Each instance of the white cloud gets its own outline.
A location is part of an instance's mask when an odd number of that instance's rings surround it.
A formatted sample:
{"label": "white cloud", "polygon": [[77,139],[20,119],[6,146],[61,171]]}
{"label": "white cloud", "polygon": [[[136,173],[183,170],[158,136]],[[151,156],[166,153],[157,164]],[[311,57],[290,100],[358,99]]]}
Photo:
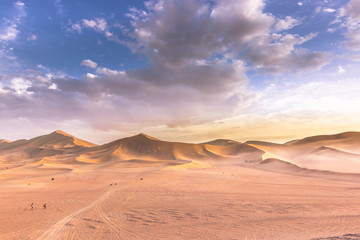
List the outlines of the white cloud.
{"label": "white cloud", "polygon": [[110,31],[105,31],[106,38],[107,37],[109,38],[113,36],[113,33],[109,32]]}
{"label": "white cloud", "polygon": [[123,71],[112,70],[104,67],[102,68],[97,68],[96,72],[103,75],[120,75],[118,76],[122,75],[123,76],[127,74]]}
{"label": "white cloud", "polygon": [[15,4],[16,9],[17,7],[18,12],[16,16],[15,15],[15,20],[18,21],[22,20],[20,19],[26,16],[27,14],[25,10],[26,7],[24,3],[20,1],[17,1]]}
{"label": "white cloud", "polygon": [[297,4],[300,6],[304,5],[303,4],[303,2],[298,2]]}
{"label": "white cloud", "polygon": [[68,24],[68,26],[70,26],[65,28],[69,31],[75,31],[79,33],[81,33],[83,29],[84,28],[88,28],[92,29],[97,32],[102,33],[104,34],[107,39],[113,41],[117,42],[121,42],[121,41],[114,33],[110,32],[109,27],[106,20],[103,18],[96,18],[94,19],[82,19],[80,23],[75,23],[73,24],[70,20]]}
{"label": "white cloud", "polygon": [[30,88],[32,86],[30,81],[28,81],[22,78],[13,78],[11,81],[11,86],[12,88],[16,93],[22,95],[20,94],[30,93],[28,92],[28,88]]}
{"label": "white cloud", "polygon": [[337,28],[329,28],[328,27],[327,32],[332,33],[336,32]]}
{"label": "white cloud", "polygon": [[71,30],[78,31],[76,32],[80,33],[82,29],[80,24],[76,23],[77,24],[72,24],[71,26]]}
{"label": "white cloud", "polygon": [[55,90],[57,89],[57,85],[54,83],[52,83],[48,88],[48,89]]}
{"label": "white cloud", "polygon": [[94,29],[96,31],[100,32],[104,32],[107,28],[107,23],[105,19],[101,18],[95,18],[97,19],[93,20],[82,19],[82,25],[85,27]]}
{"label": "white cloud", "polygon": [[336,10],[331,8],[326,8],[322,10],[324,11],[323,12],[331,13],[336,12]]}
{"label": "white cloud", "polygon": [[20,7],[18,8],[23,8],[25,6],[23,2],[17,1],[16,4],[16,6]]}
{"label": "white cloud", "polygon": [[16,39],[19,32],[18,27],[18,25],[22,23],[21,22],[22,18],[26,16],[25,5],[23,2],[17,1],[14,5],[15,9],[17,10],[16,13],[12,19],[8,19],[4,18],[2,20],[3,26],[0,30],[0,42],[5,42],[12,41]]}
{"label": "white cloud", "polygon": [[338,66],[337,69],[338,73],[344,73],[346,71],[342,66]]}
{"label": "white cloud", "polygon": [[95,62],[89,59],[88,59],[81,61],[80,65],[82,66],[86,66],[90,68],[97,68],[98,64]]}
{"label": "white cloud", "polygon": [[295,26],[300,24],[300,21],[291,17],[292,16],[286,16],[286,18],[284,19],[279,19],[275,25],[275,29],[276,31],[280,31],[290,29],[294,27]]}
{"label": "white cloud", "polygon": [[15,40],[19,32],[18,28],[17,30],[17,25],[15,23],[11,23],[10,25],[1,30],[0,31],[0,41],[10,41]]}
{"label": "white cloud", "polygon": [[86,76],[88,78],[95,78],[99,76],[96,75],[91,73],[87,73]]}

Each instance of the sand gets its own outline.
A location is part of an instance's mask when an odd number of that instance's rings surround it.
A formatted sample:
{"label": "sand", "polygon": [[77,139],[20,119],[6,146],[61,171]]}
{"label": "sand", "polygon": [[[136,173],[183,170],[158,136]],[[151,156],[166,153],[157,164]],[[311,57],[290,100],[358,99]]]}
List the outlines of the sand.
{"label": "sand", "polygon": [[[261,159],[265,152],[241,143],[218,141],[202,144],[169,143],[143,135],[115,141],[106,145],[96,146],[89,143],[78,145],[66,138],[66,145],[59,141],[59,135],[51,133],[57,138],[56,149],[62,153],[45,157],[41,154],[30,156],[24,142],[12,149],[0,149],[1,168],[0,173],[0,239],[184,239],[360,239],[360,175],[356,173],[337,173],[330,171],[307,169],[279,159]],[[31,148],[51,149],[55,148],[44,142],[35,146],[34,141],[32,141]],[[75,160],[82,157],[93,161]],[[43,209],[43,203],[47,203],[47,208]],[[34,210],[29,206],[34,202]]]}

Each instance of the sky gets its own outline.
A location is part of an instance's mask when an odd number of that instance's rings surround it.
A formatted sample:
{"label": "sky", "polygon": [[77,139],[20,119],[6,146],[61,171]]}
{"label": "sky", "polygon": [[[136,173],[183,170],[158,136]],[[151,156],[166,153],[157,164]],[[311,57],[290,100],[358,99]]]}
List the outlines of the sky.
{"label": "sky", "polygon": [[34,137],[60,129],[78,137],[100,144],[141,132],[169,141],[201,142],[219,138],[224,138],[244,141],[253,139],[278,142],[314,135],[360,130],[360,0],[301,0],[297,1],[279,0],[124,0],[120,1],[70,0],[31,1],[26,0],[1,0],[0,16],[0,138],[12,140]]}

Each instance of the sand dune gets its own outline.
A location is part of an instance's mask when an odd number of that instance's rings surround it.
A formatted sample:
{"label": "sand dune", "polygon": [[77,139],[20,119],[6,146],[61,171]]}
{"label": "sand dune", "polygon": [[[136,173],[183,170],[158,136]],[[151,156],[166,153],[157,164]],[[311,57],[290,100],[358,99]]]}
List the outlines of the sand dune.
{"label": "sand dune", "polygon": [[300,140],[296,140],[286,143],[285,144],[285,145],[302,147],[308,147],[315,148],[323,146],[330,147],[355,153],[359,153],[360,155],[360,133],[358,132],[344,132],[346,133],[342,133],[330,135],[325,135],[308,137]]}
{"label": "sand dune", "polygon": [[[33,138],[29,140],[24,139],[11,142],[7,142],[0,145],[0,158],[3,168],[13,168],[28,164],[33,164],[42,161],[51,159],[53,161],[59,162],[53,156],[59,156],[59,160],[64,159],[62,157],[70,154],[72,158],[81,153],[96,145],[91,143],[74,137],[62,131],[58,130],[49,134]],[[67,162],[62,162],[66,164]]]}
{"label": "sand dune", "polygon": [[289,142],[288,142],[284,144],[290,145],[294,145],[307,144],[312,143],[312,144],[326,141],[329,142],[343,142],[356,143],[360,143],[360,133],[358,132],[346,132],[342,133],[329,135],[323,135],[307,137],[303,139],[297,140],[293,140]]}
{"label": "sand dune", "polygon": [[360,172],[360,133],[356,132],[348,132],[339,134],[329,135],[313,136],[298,140],[294,140],[283,144],[275,144],[264,142],[248,142],[249,145],[256,147],[266,152],[266,157],[272,157],[282,159],[293,164],[306,168],[339,172],[355,173]]}
{"label": "sand dune", "polygon": [[[360,172],[360,164],[358,150],[360,146],[360,133],[350,132],[340,134],[309,137],[301,140],[292,141],[285,144],[278,144],[260,141],[250,141],[243,143],[225,139],[219,139],[200,144],[192,144],[176,142],[168,142],[143,134],[121,139],[99,146],[77,138],[59,130],[52,133],[28,140],[20,140],[12,142],[3,141],[0,147],[0,156],[3,163],[8,163],[7,167],[12,166],[18,167],[22,164],[39,164],[44,162],[51,163],[79,163],[94,164],[112,161],[127,161],[139,159],[153,161],[158,160],[179,161],[203,161],[228,159],[236,159],[240,162],[245,162],[249,159],[256,162],[269,158],[278,158],[301,167],[340,172]],[[26,160],[16,163],[18,159]]]}
{"label": "sand dune", "polygon": [[229,142],[231,140],[216,140],[215,142],[202,144],[194,144],[162,141],[144,134],[140,134],[135,136],[117,140],[101,146],[93,148],[89,151],[81,155],[77,159],[80,161],[85,161],[89,162],[98,161],[125,160],[137,159],[152,160],[199,160],[222,159],[228,157],[235,157],[240,154],[251,152],[255,152],[260,153],[261,151],[253,147],[233,141]]}
{"label": "sand dune", "polygon": [[252,145],[264,146],[271,147],[281,146],[283,144],[271,143],[272,142],[258,141],[253,140],[251,141],[246,141],[245,144]]}
{"label": "sand dune", "polygon": [[269,158],[260,162],[260,164],[264,164],[268,166],[270,166],[276,169],[281,168],[285,168],[290,170],[294,170],[294,169],[298,170],[301,169],[300,167],[296,165],[279,159],[273,158]]}
{"label": "sand dune", "polygon": [[221,146],[226,146],[236,144],[240,143],[239,142],[231,140],[225,139],[217,139],[215,140],[203,143],[204,144],[210,145]]}
{"label": "sand dune", "polygon": [[7,142],[1,145],[0,150],[9,150],[14,149],[18,150],[23,149],[32,149],[36,148],[49,149],[69,149],[81,147],[93,147],[97,145],[91,143],[74,137],[64,132],[58,130],[49,134],[33,138],[29,140],[24,140],[26,139],[19,140],[12,142]]}
{"label": "sand dune", "polygon": [[[116,140],[100,146],[81,140],[61,131],[31,139],[11,142],[0,142],[0,217],[0,239],[80,239],[84,240],[97,239],[256,239],[276,240],[291,239],[303,240],[318,239],[344,239],[359,236],[360,214],[360,175],[357,133],[350,133],[313,137],[284,144],[276,144],[258,141],[251,141],[244,143],[223,139],[197,144],[164,141],[144,134]],[[31,210],[30,203],[34,203],[35,208]],[[47,209],[41,207],[46,201]]]}

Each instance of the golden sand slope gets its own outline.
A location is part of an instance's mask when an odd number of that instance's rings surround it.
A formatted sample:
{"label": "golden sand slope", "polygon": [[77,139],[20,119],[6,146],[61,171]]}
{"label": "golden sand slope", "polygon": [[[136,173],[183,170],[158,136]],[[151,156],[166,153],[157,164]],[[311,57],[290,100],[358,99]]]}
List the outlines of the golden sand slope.
{"label": "golden sand slope", "polygon": [[246,152],[252,152],[260,154],[263,152],[250,146],[236,142],[234,144],[226,145],[223,144],[219,145],[211,145],[210,143],[204,144],[193,144],[174,142],[170,142],[162,141],[158,139],[150,137],[144,134],[140,134],[135,136],[117,140],[101,146],[93,148],[89,151],[81,155],[77,159],[80,161],[92,162],[97,161],[126,160],[136,159],[151,160],[191,160],[214,159],[221,159],[227,157],[233,157]]}

